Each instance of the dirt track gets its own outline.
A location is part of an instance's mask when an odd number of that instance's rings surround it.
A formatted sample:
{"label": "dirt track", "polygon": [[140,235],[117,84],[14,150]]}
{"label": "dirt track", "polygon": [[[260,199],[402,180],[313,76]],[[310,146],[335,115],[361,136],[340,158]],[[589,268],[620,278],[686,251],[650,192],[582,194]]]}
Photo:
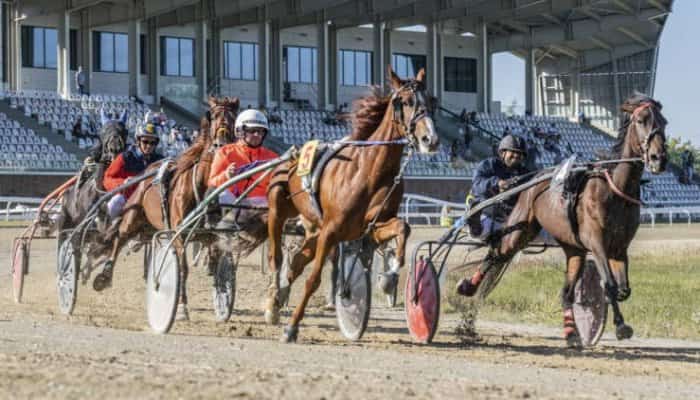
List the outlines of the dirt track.
{"label": "dirt track", "polygon": [[[577,351],[564,348],[558,330],[482,322],[479,327],[480,341],[463,344],[454,334],[455,316],[445,316],[433,346],[412,345],[403,321],[403,310],[376,306],[366,336],[358,343],[348,343],[337,330],[334,315],[318,308],[324,303],[323,292],[312,299],[309,315],[302,326],[299,345],[278,344],[282,328],[265,326],[259,308],[267,281],[252,258],[239,269],[236,313],[227,324],[215,324],[210,299],[210,278],[201,270],[190,271],[190,322],[177,323],[171,335],[160,336],[149,333],[144,317],[140,254],[120,259],[113,287],[103,294],[94,293],[90,287],[81,286],[75,315],[68,318],[57,313],[53,271],[56,256],[52,241],[34,241],[23,305],[12,303],[8,267],[10,240],[18,230],[0,229],[0,353],[0,398],[113,398],[215,397],[220,398],[428,398],[697,398],[700,391],[700,343],[662,340],[633,340],[622,344],[607,337],[596,350]],[[416,230],[415,237],[436,235]]]}

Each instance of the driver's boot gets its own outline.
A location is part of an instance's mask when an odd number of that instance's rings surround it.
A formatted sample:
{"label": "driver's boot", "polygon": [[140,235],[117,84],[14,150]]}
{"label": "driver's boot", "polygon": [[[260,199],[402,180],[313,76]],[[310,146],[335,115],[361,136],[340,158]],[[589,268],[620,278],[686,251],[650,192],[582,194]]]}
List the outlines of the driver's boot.
{"label": "driver's boot", "polygon": [[462,296],[471,297],[475,295],[481,282],[483,278],[483,274],[481,270],[477,270],[471,278],[464,278],[457,283],[456,289],[457,293]]}

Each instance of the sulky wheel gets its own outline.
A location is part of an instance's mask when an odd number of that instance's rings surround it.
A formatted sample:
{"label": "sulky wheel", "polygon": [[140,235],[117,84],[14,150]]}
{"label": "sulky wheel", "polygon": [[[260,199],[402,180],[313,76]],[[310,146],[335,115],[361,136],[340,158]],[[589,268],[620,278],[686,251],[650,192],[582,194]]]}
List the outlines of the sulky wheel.
{"label": "sulky wheel", "polygon": [[354,242],[345,242],[340,244],[339,271],[337,275],[337,280],[335,297],[336,315],[339,327],[342,333],[346,338],[354,341],[360,339],[364,333],[369,320],[371,305],[371,282],[370,275],[371,263],[374,251]]}
{"label": "sulky wheel", "polygon": [[575,324],[582,344],[585,347],[595,346],[600,339],[604,331],[607,318],[607,305],[606,294],[602,284],[601,278],[596,267],[595,261],[587,259],[582,273],[574,288],[574,298],[573,311]]}
{"label": "sulky wheel", "polygon": [[29,250],[29,243],[27,239],[23,238],[16,238],[13,243],[12,256],[13,293],[13,297],[16,303],[21,303],[24,283],[24,276],[27,272],[28,268]]}
{"label": "sulky wheel", "polygon": [[171,328],[174,321],[178,302],[179,286],[179,272],[177,256],[173,248],[156,243],[151,251],[152,255],[149,265],[146,280],[146,307],[147,317],[149,325],[154,332],[161,334],[167,333]]}
{"label": "sulky wheel", "polygon": [[437,274],[432,264],[425,261],[422,256],[413,260],[406,281],[404,299],[407,325],[410,333],[414,341],[421,343],[430,343],[437,331],[440,312],[440,289]]}
{"label": "sulky wheel", "polygon": [[60,312],[67,315],[71,315],[74,309],[77,296],[78,284],[77,286],[80,266],[80,253],[76,252],[75,245],[68,239],[72,231],[63,231],[58,234],[57,239],[57,281],[58,303]]}
{"label": "sulky wheel", "polygon": [[219,259],[214,276],[214,285],[212,291],[213,303],[216,321],[219,322],[224,322],[228,321],[231,315],[235,301],[236,287],[237,260],[234,259],[231,253],[225,253]]}

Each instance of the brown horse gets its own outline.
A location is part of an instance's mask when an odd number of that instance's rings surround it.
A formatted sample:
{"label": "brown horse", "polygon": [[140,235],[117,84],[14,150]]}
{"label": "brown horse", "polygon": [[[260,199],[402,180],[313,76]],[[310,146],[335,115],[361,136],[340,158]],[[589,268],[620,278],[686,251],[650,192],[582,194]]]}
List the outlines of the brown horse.
{"label": "brown horse", "polygon": [[[200,124],[201,130],[196,142],[177,158],[167,189],[167,206],[168,220],[164,219],[160,184],[153,184],[153,177],[140,183],[125,205],[122,219],[117,231],[106,241],[112,244],[108,268],[113,268],[120,250],[128,240],[145,231],[171,229],[177,227],[187,214],[194,209],[205,193],[211,165],[217,145],[234,141],[234,124],[239,108],[239,98],[228,98],[218,99],[210,97],[209,101],[210,109],[209,117],[203,117]],[[188,275],[188,268],[183,241],[178,239],[174,245],[177,254],[181,283],[177,319],[188,319],[186,283]],[[152,165],[149,169],[159,168],[159,165]],[[111,270],[106,278],[111,281]],[[107,285],[103,285],[94,289],[100,290]],[[94,280],[97,284],[101,274]]]}
{"label": "brown horse", "polygon": [[472,279],[463,279],[458,286],[458,291],[467,295],[474,295],[477,287],[483,282],[481,291],[488,291],[493,287],[481,277],[490,279],[492,284],[515,254],[526,246],[543,228],[553,236],[562,247],[567,258],[567,268],[561,296],[564,313],[564,335],[570,345],[578,344],[578,337],[573,320],[572,305],[574,301],[574,286],[581,274],[586,255],[590,252],[594,257],[614,313],[614,321],[618,338],[630,338],[633,334],[632,328],[625,323],[617,302],[626,300],[631,294],[628,277],[628,257],[627,250],[638,228],[640,221],[640,183],[645,165],[654,174],[664,172],[667,160],[665,131],[666,121],[660,112],[662,107],[660,103],[644,95],[636,95],[629,98],[621,107],[624,119],[614,150],[615,156],[622,159],[633,158],[641,161],[618,162],[612,169],[599,169],[586,173],[576,192],[575,218],[570,219],[561,194],[550,190],[549,182],[543,182],[521,193],[514,209],[503,228],[504,235],[500,243],[492,247],[486,259]]}
{"label": "brown horse", "polygon": [[397,238],[397,260],[401,267],[404,262],[405,246],[410,230],[408,224],[396,216],[403,193],[403,183],[393,183],[400,170],[404,144],[394,143],[402,138],[422,152],[432,152],[438,147],[438,139],[432,120],[424,84],[425,72],[421,69],[414,80],[401,81],[389,67],[392,92],[390,96],[382,96],[376,93],[356,102],[351,141],[376,141],[395,142],[391,144],[364,146],[349,145],[338,152],[325,168],[319,184],[319,204],[323,215],[319,216],[308,195],[303,192],[301,179],[295,172],[296,162],[285,163],[274,172],[268,193],[269,210],[268,225],[270,245],[269,260],[273,277],[268,296],[265,312],[267,323],[276,323],[279,317],[280,300],[279,291],[279,273],[282,262],[281,238],[285,221],[300,214],[307,228],[307,234],[301,249],[292,259],[288,276],[290,284],[301,274],[306,264],[314,260],[314,269],[306,283],[303,300],[298,304],[282,339],[288,342],[296,340],[299,325],[310,297],[319,285],[324,260],[340,242],[358,239],[366,233],[378,244]]}

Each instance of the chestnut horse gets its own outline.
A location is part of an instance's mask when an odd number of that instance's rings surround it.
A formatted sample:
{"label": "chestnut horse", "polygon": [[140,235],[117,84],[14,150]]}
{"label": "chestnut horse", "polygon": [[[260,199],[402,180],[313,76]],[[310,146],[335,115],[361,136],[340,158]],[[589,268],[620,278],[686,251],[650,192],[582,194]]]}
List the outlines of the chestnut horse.
{"label": "chestnut horse", "polygon": [[[194,209],[205,193],[211,165],[217,145],[233,141],[235,137],[233,128],[239,108],[239,98],[228,98],[218,99],[210,97],[209,101],[210,109],[209,118],[203,117],[200,124],[200,133],[195,143],[177,158],[170,180],[169,181],[167,207],[169,219],[165,222],[161,198],[161,186],[153,183],[153,178],[145,180],[138,185],[136,190],[125,205],[122,219],[117,231],[106,241],[112,245],[110,258],[107,262],[113,266],[121,248],[130,239],[143,232],[147,226],[151,230],[160,230],[177,227],[187,214]],[[181,279],[179,302],[177,312],[177,320],[188,320],[186,283],[188,275],[188,267],[183,240],[176,240],[175,245]],[[148,170],[159,168],[159,165],[151,165]]]}
{"label": "chestnut horse", "polygon": [[618,141],[613,150],[617,159],[636,159],[617,163],[613,168],[587,172],[576,192],[575,218],[570,220],[561,193],[549,190],[549,182],[543,182],[521,193],[514,209],[504,226],[504,235],[500,243],[491,249],[486,259],[471,279],[463,279],[458,286],[458,291],[468,295],[475,294],[480,283],[482,295],[492,289],[493,281],[516,253],[524,248],[543,229],[550,233],[562,247],[567,259],[567,267],[561,296],[564,313],[564,335],[569,345],[578,345],[579,339],[573,319],[574,286],[582,271],[586,255],[590,252],[596,261],[599,274],[603,279],[608,299],[612,306],[617,337],[621,340],[633,336],[633,329],[625,323],[617,302],[627,300],[631,293],[628,277],[628,248],[638,228],[640,221],[640,183],[645,165],[651,173],[658,174],[665,170],[667,160],[665,130],[667,122],[661,113],[662,104],[644,95],[633,95],[621,107],[624,119],[618,135]]}
{"label": "chestnut horse", "polygon": [[306,264],[314,260],[313,271],[306,283],[303,299],[296,307],[282,339],[287,342],[295,341],[309,298],[319,286],[321,273],[326,257],[341,241],[355,240],[367,234],[378,244],[397,238],[397,261],[403,266],[406,241],[410,231],[408,224],[396,217],[403,193],[403,182],[394,184],[400,170],[404,144],[408,143],[423,153],[435,151],[438,145],[438,137],[433,124],[424,82],[425,72],[422,68],[414,80],[403,81],[388,67],[392,91],[391,96],[382,96],[376,93],[356,102],[350,141],[377,141],[385,143],[365,146],[348,145],[338,152],[326,166],[319,183],[319,203],[323,216],[318,215],[308,195],[303,192],[301,178],[295,173],[297,164],[293,161],[283,164],[274,171],[268,192],[269,211],[268,220],[268,233],[270,242],[269,261],[273,277],[266,304],[265,315],[267,323],[276,323],[279,317],[280,302],[279,287],[279,273],[282,262],[282,234],[285,221],[300,214],[307,228],[307,234],[300,250],[292,259],[288,275],[290,285],[303,271]]}

